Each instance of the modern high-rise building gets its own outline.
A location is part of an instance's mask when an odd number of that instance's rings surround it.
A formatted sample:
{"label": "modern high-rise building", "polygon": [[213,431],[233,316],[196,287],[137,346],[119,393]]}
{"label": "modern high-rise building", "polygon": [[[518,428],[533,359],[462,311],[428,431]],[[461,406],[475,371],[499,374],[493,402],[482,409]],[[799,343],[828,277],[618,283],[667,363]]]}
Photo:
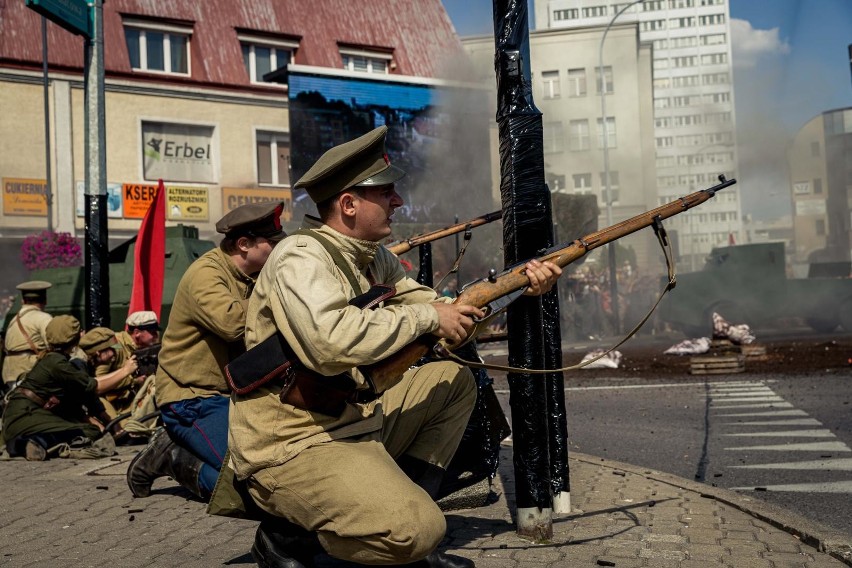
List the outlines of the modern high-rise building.
{"label": "modern high-rise building", "polygon": [[[634,22],[639,23],[640,39],[653,44],[653,108],[646,110],[653,113],[656,154],[657,193],[661,204],[683,194],[715,184],[719,174],[736,177],[737,159],[730,19],[728,0],[648,0],[636,2],[605,0],[534,0],[535,29],[576,28]],[[671,226],[677,233],[681,258],[687,259],[687,267],[698,268],[703,265],[703,257],[715,246],[741,241],[742,227],[739,186],[725,190],[700,208],[672,219]],[[605,60],[604,66],[613,64]]]}

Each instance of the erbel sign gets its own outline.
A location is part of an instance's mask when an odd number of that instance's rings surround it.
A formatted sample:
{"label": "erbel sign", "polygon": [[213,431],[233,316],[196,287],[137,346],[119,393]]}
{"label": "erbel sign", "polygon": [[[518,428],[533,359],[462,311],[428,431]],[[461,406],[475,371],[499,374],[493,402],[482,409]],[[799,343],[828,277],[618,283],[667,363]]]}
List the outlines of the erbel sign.
{"label": "erbel sign", "polygon": [[215,183],[214,151],[214,127],[171,123],[142,121],[142,140],[143,174],[145,180],[155,181],[159,180],[201,183]]}

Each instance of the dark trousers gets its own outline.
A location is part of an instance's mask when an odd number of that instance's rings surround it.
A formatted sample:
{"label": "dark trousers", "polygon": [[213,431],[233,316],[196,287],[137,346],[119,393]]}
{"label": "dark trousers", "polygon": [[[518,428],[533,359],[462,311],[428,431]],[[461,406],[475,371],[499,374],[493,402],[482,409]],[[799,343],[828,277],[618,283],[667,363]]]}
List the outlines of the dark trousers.
{"label": "dark trousers", "polygon": [[206,398],[196,398],[163,405],[161,409],[164,426],[173,441],[190,451],[204,462],[199,474],[199,486],[209,494],[213,491],[227,449],[229,398],[224,396],[215,396]]}
{"label": "dark trousers", "polygon": [[38,444],[47,450],[61,443],[70,443],[76,438],[84,437],[88,439],[88,435],[81,429],[70,429],[70,430],[48,433],[42,433],[18,436],[8,441],[6,445],[7,451],[11,457],[25,456],[26,452],[25,448],[28,441],[32,441]]}

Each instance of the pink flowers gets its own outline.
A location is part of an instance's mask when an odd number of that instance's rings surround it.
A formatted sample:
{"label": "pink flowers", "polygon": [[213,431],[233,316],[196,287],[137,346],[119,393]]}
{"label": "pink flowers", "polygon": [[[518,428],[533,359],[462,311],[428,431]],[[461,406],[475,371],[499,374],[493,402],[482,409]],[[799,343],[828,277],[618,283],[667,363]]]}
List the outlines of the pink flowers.
{"label": "pink flowers", "polygon": [[20,258],[26,268],[32,270],[47,268],[82,266],[82,250],[80,245],[70,233],[59,233],[45,230],[37,234],[26,237],[22,244]]}

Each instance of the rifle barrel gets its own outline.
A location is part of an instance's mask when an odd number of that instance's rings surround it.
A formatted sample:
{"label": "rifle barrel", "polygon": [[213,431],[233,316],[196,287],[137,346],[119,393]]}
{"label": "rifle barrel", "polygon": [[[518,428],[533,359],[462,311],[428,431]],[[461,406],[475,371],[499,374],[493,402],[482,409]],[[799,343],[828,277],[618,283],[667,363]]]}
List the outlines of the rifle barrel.
{"label": "rifle barrel", "polygon": [[397,255],[403,254],[420,245],[436,240],[479,226],[490,223],[502,217],[502,210],[498,210],[475,218],[470,220],[437,230],[417,235],[408,239],[387,245],[386,248]]}

